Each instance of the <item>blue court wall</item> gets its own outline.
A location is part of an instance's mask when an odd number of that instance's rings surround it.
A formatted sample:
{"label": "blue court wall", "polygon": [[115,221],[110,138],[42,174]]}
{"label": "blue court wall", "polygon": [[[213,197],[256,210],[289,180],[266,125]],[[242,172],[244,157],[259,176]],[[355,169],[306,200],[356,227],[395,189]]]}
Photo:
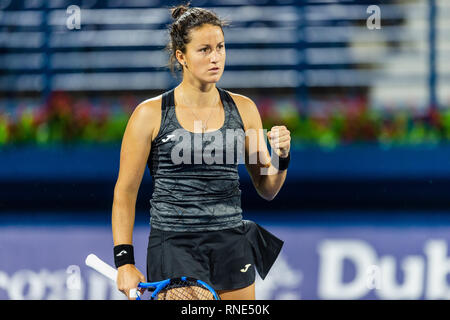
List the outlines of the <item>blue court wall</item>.
{"label": "blue court wall", "polygon": [[[292,148],[291,153],[292,162],[289,168],[289,179],[313,179],[322,180],[331,178],[338,179],[359,178],[378,179],[401,178],[450,178],[450,168],[448,160],[450,156],[450,145],[429,145],[388,147],[376,144],[353,144],[329,149],[317,147],[297,146]],[[114,180],[117,176],[119,166],[120,144],[111,144],[91,145],[40,146],[10,146],[0,149],[0,178],[20,181],[32,179],[39,180]],[[245,180],[246,176],[240,176]]]}
{"label": "blue court wall", "polygon": [[[243,192],[242,204],[245,209],[279,209],[287,210],[303,208],[318,209],[354,208],[396,208],[403,209],[447,207],[450,203],[447,191],[450,186],[450,146],[385,147],[364,144],[345,146],[329,150],[318,148],[296,147],[292,149],[291,162],[285,184],[275,200],[268,202],[260,198],[255,191],[244,165],[239,165],[241,188]],[[119,168],[120,145],[80,145],[59,147],[11,147],[0,150],[0,205],[3,210],[26,210],[37,207],[46,210],[66,211],[71,209],[96,210],[109,209]],[[146,169],[138,197],[137,209],[148,210],[148,202],[152,192],[150,171]]]}

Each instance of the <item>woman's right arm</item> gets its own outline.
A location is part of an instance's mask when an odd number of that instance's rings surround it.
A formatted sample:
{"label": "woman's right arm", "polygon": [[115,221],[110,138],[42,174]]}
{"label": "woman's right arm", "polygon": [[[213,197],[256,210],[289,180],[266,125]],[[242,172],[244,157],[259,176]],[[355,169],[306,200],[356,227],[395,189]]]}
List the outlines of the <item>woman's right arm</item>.
{"label": "woman's right arm", "polygon": [[[142,181],[151,147],[151,143],[156,136],[159,130],[161,115],[161,100],[157,97],[146,101],[137,106],[130,118],[123,136],[120,157],[120,167],[117,181],[114,190],[114,197],[112,209],[112,227],[114,246],[122,244],[133,244],[132,236],[134,227],[136,198]],[[139,282],[144,282],[145,278],[139,270],[132,264],[126,264],[118,268],[118,272],[117,283],[118,289],[128,296],[130,289],[134,289]]]}

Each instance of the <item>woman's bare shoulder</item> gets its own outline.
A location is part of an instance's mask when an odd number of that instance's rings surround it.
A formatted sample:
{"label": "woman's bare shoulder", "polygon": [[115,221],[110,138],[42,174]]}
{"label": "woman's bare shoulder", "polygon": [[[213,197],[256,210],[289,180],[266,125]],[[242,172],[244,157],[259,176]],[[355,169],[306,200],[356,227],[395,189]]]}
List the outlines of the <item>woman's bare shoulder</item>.
{"label": "woman's bare shoulder", "polygon": [[153,106],[153,107],[157,105],[160,106],[162,99],[162,94],[159,95],[151,98],[150,98],[141,102],[138,106],[142,105],[149,106]]}
{"label": "woman's bare shoulder", "polygon": [[242,105],[248,105],[254,103],[250,98],[244,95],[236,93],[226,90],[231,96],[235,102],[236,103],[240,105],[238,107]]}
{"label": "woman's bare shoulder", "polygon": [[161,95],[145,100],[138,104],[134,110],[130,118],[130,122],[132,119],[136,124],[138,126],[151,137],[152,142],[158,133],[160,128],[161,116],[161,111],[162,93]]}
{"label": "woman's bare shoulder", "polygon": [[254,101],[250,98],[244,95],[231,92],[227,91],[230,95],[235,103],[238,110],[244,123],[244,128],[253,128],[255,124],[254,121],[260,119],[259,111]]}

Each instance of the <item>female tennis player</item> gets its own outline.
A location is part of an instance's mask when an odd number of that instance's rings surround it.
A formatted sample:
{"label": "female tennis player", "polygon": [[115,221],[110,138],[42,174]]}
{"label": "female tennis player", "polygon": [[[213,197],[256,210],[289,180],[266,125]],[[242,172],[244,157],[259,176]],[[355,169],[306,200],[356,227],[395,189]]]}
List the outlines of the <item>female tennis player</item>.
{"label": "female tennis player", "polygon": [[[112,213],[112,225],[115,263],[118,270],[117,288],[126,294],[140,282],[145,281],[144,275],[135,267],[132,236],[134,224],[136,197],[147,165],[153,178],[153,193],[150,201],[151,227],[147,255],[147,281],[159,281],[169,278],[187,276],[205,281],[215,289],[222,299],[245,300],[255,300],[255,270],[264,279],[280,252],[283,242],[257,224],[242,218],[241,199],[236,156],[239,152],[239,140],[245,150],[245,164],[254,186],[261,197],[268,201],[274,199],[285,181],[290,157],[290,132],[284,125],[274,126],[267,134],[272,150],[272,157],[269,153],[259,112],[254,102],[247,97],[224,90],[216,86],[224,71],[226,54],[223,27],[227,25],[214,12],[186,4],[171,8],[171,13],[174,20],[170,28],[170,41],[168,45],[171,69],[182,71],[182,80],[179,85],[159,96],[147,100],[138,105],[130,117],[122,141],[119,175],[115,186]],[[205,162],[198,158],[213,153],[224,161]],[[184,161],[178,161],[181,149]],[[227,161],[231,152],[234,162]]]}

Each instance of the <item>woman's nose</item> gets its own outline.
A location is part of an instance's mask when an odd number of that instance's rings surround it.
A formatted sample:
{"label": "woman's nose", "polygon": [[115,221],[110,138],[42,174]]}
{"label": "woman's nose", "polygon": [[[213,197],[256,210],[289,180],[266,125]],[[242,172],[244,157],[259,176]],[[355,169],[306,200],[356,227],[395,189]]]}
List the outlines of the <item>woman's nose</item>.
{"label": "woman's nose", "polygon": [[210,60],[212,61],[210,62],[216,62],[220,59],[219,58],[220,53],[219,53],[215,50],[213,50],[211,54]]}

